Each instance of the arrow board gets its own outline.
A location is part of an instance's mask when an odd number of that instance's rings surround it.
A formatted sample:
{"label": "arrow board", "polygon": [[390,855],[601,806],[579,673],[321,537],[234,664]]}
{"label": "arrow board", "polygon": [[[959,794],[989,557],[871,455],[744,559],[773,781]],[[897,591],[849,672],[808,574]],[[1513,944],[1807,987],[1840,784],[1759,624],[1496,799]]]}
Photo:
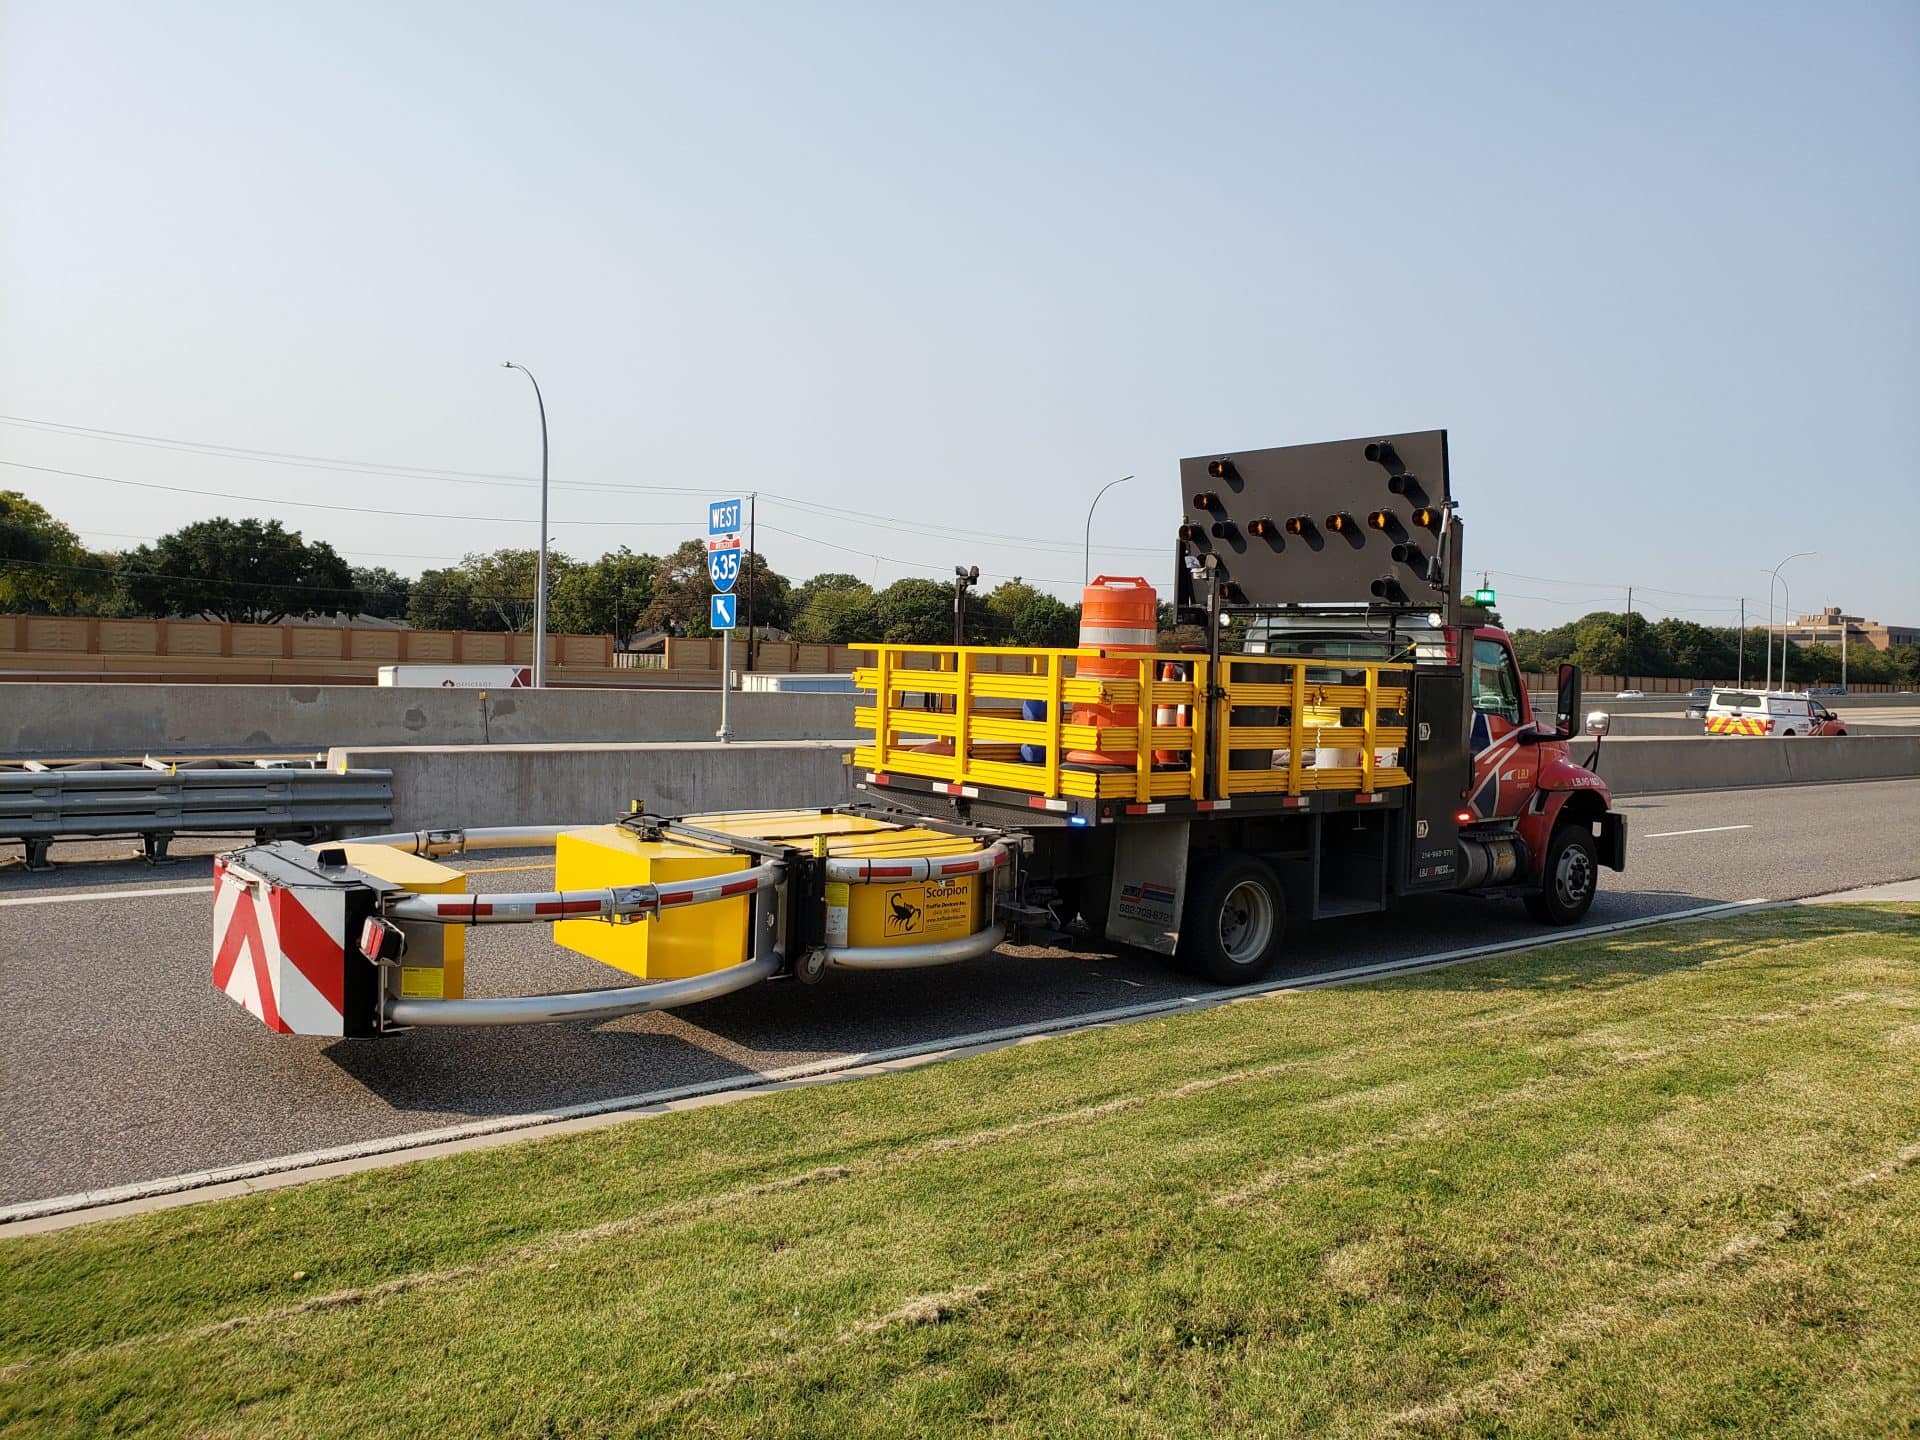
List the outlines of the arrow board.
{"label": "arrow board", "polygon": [[710,578],[715,589],[723,594],[732,590],[739,575],[741,552],[738,548],[710,550],[708,557],[708,563]]}
{"label": "arrow board", "polygon": [[710,597],[710,628],[715,631],[730,631],[736,628],[737,597],[730,594],[715,594]]}

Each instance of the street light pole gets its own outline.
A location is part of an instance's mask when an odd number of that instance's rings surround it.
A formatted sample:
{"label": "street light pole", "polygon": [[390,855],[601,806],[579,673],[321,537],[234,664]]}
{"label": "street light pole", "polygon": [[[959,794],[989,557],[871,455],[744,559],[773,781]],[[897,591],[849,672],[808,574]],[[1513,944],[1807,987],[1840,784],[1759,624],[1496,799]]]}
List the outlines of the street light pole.
{"label": "street light pole", "polygon": [[548,568],[548,436],[543,397],[537,382],[531,371],[515,362],[503,362],[502,368],[518,369],[527,375],[535,391],[541,427],[542,451],[539,545],[536,578],[535,632],[532,674],[533,688],[543,688],[545,684],[546,656]]}
{"label": "street light pole", "polygon": [[[1791,560],[1811,556],[1819,552],[1797,552],[1784,559],[1772,569],[1770,579],[1768,645],[1766,667],[1762,688],[1772,687],[1772,653],[1773,631],[1772,621],[1773,601],[1773,584],[1779,580],[1779,573]],[[1785,644],[1784,623],[1785,617],[1783,612],[1782,657],[1782,688],[1784,688],[1784,666]]]}
{"label": "street light pole", "polygon": [[1089,508],[1085,530],[1085,541],[1083,549],[1083,589],[1090,580],[1090,541],[1091,521],[1099,500],[1109,490],[1134,478],[1132,474],[1106,484],[1097,492]]}

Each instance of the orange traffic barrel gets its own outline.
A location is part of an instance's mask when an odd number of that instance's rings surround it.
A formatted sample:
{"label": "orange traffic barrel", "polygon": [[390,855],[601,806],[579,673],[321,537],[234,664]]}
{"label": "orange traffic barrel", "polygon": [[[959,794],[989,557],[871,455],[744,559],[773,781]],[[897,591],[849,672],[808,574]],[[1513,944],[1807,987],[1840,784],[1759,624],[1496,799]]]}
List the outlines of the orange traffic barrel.
{"label": "orange traffic barrel", "polygon": [[[1079,659],[1076,671],[1079,678],[1140,682],[1142,666],[1120,655],[1154,653],[1158,642],[1156,591],[1143,577],[1110,577],[1102,575],[1084,589],[1079,646],[1112,652],[1112,656]],[[1072,723],[1097,727],[1100,733],[1093,749],[1069,751],[1066,762],[1079,765],[1136,767],[1137,741],[1108,742],[1104,732],[1111,730],[1136,730],[1139,722],[1139,706],[1100,703],[1075,705]]]}

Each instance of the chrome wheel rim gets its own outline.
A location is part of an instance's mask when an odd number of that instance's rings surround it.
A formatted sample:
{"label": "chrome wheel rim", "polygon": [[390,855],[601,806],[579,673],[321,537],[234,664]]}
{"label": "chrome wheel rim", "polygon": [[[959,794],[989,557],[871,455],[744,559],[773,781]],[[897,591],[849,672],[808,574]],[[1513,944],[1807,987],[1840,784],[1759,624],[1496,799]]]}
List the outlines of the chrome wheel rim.
{"label": "chrome wheel rim", "polygon": [[1235,965],[1249,965],[1263,957],[1272,942],[1276,926],[1276,913],[1273,897],[1265,885],[1249,880],[1236,883],[1223,900],[1217,924],[1217,935],[1220,947],[1225,956]]}
{"label": "chrome wheel rim", "polygon": [[1583,903],[1593,889],[1594,877],[1593,862],[1584,850],[1576,846],[1568,846],[1561,854],[1556,870],[1555,881],[1556,897],[1562,905],[1571,908]]}

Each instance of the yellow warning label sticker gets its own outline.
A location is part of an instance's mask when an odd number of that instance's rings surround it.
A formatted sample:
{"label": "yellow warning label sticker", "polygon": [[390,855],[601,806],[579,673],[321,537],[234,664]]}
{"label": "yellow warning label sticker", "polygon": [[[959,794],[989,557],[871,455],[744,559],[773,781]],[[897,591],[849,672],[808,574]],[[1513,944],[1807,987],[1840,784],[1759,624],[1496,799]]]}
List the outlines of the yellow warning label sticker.
{"label": "yellow warning label sticker", "polygon": [[443,998],[444,971],[437,967],[403,967],[401,971],[401,993],[404,998]]}

